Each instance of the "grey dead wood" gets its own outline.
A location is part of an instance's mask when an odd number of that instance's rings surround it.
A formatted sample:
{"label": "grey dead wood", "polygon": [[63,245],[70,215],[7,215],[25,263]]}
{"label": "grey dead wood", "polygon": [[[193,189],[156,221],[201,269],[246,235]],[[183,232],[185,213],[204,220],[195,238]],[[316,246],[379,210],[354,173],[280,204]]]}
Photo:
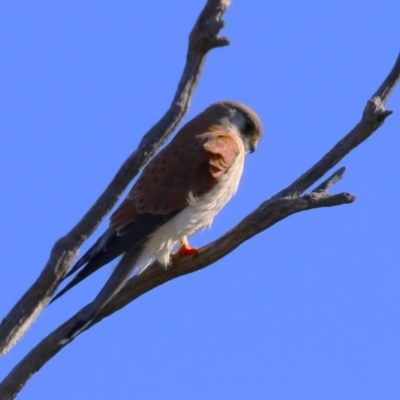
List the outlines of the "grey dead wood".
{"label": "grey dead wood", "polygon": [[[303,211],[324,207],[329,207],[352,203],[356,198],[349,193],[329,194],[328,190],[345,174],[345,167],[339,169],[309,193],[303,194],[338,163],[350,152],[371,136],[385,121],[392,111],[386,110],[385,105],[400,78],[400,54],[392,70],[379,88],[367,103],[359,123],[323,157],[290,185],[263,203],[233,228],[217,240],[202,248],[197,256],[187,257],[175,262],[167,270],[155,263],[143,274],[131,278],[126,285],[99,314],[88,329],[147,292],[171,280],[207,267],[223,257],[254,236],[293,214]],[[46,337],[21,360],[0,385],[0,399],[5,400],[13,399],[32,376],[67,344],[61,345],[60,341],[76,322],[85,309],[85,307]],[[213,36],[217,38],[219,29],[223,26],[221,18],[229,3],[222,3],[213,9],[210,4],[216,5],[218,2],[209,1],[199,18],[191,35],[191,43],[198,28],[201,33],[201,20],[207,12],[218,10],[209,20],[216,21]],[[210,41],[206,40],[205,49],[228,44],[227,39],[220,38]],[[143,140],[153,144],[154,149],[165,140],[163,135],[154,135],[159,139],[149,139],[147,134]],[[98,224],[87,222],[91,227],[84,232],[91,232]],[[111,207],[103,204],[100,208],[107,213]],[[58,259],[66,250],[60,245]],[[80,236],[80,244],[87,236]],[[105,216],[100,212],[94,216]],[[190,59],[190,45],[187,59]],[[58,269],[65,268],[63,263]],[[106,204],[114,204],[113,200]],[[202,65],[198,64],[199,72]],[[136,158],[135,152],[131,157]],[[143,160],[149,159],[146,155]],[[193,82],[192,92],[195,86]]]}

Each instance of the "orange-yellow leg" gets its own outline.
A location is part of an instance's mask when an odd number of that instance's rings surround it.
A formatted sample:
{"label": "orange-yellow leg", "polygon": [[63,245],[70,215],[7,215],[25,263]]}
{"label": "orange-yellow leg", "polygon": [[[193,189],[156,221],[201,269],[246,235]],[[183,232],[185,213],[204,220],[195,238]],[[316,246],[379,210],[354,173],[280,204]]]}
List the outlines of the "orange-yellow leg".
{"label": "orange-yellow leg", "polygon": [[177,252],[171,255],[171,256],[173,260],[177,260],[181,258],[182,256],[199,254],[198,253],[198,248],[192,247],[191,248],[189,244],[186,236],[184,237],[183,237],[181,241],[181,245]]}

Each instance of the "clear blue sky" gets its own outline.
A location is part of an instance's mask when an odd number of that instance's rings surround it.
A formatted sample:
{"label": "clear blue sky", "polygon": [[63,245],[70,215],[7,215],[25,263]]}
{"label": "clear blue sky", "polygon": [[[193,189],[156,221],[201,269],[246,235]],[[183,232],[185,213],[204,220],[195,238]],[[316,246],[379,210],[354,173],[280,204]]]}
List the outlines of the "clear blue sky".
{"label": "clear blue sky", "polygon": [[[357,196],[355,204],[297,214],[246,243],[223,260],[205,270],[167,284],[146,295],[76,339],[31,379],[18,398],[22,400],[119,399],[316,399],[400,399],[400,276],[399,219],[400,87],[387,105],[396,112],[376,134],[342,162],[349,170],[333,191],[347,191]],[[0,220],[2,231],[0,243],[1,287],[0,314],[2,318],[40,273],[54,241],[66,233],[92,204],[129,153],[135,149],[143,133],[163,114],[172,97],[185,60],[187,36],[205,1],[96,1],[81,2],[51,1],[3,2],[0,7],[0,167],[2,187]],[[213,228],[192,238],[192,244],[205,244],[222,234],[266,199],[298,177],[358,122],[366,102],[389,72],[400,48],[399,0],[280,1],[234,1],[226,16],[227,26],[223,33],[231,39],[231,46],[211,52],[187,119],[218,99],[233,99],[252,105],[265,123],[265,136],[257,152],[249,158],[239,193],[214,222]],[[93,298],[112,271],[110,265],[46,310],[23,339],[0,363],[1,378],[41,339]],[[84,249],[106,228],[106,221]]]}

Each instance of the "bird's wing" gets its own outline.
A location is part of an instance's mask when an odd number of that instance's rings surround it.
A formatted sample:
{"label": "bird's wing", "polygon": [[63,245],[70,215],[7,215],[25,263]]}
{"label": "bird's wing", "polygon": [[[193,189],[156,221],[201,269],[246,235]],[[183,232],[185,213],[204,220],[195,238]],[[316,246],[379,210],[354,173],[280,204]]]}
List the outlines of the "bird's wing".
{"label": "bird's wing", "polygon": [[101,267],[127,251],[143,244],[152,233],[182,210],[188,203],[189,193],[198,199],[210,190],[217,184],[219,179],[229,168],[234,162],[240,151],[240,147],[235,136],[220,130],[216,130],[191,136],[185,134],[184,127],[174,139],[147,165],[142,174],[126,198],[110,218],[110,227],[77,263],[73,267],[67,276],[82,268],[72,281],[54,297],[52,301],[61,296],[74,286]]}
{"label": "bird's wing", "polygon": [[171,215],[159,215],[139,214],[134,220],[118,231],[109,228],[73,267],[66,276],[65,278],[71,275],[78,270],[81,269],[67,285],[54,296],[50,303],[53,302],[90,275],[125,252],[128,248],[136,246],[144,242],[143,238],[146,238],[178,212],[176,212]]}
{"label": "bird's wing", "polygon": [[206,132],[190,137],[182,130],[169,145],[162,150],[147,166],[127,197],[111,217],[110,224],[115,230],[128,224],[139,214],[146,213],[158,215],[166,215],[185,207],[190,193],[199,199],[218,183],[218,178],[223,175],[234,162],[240,151],[240,147],[235,137],[223,131]]}

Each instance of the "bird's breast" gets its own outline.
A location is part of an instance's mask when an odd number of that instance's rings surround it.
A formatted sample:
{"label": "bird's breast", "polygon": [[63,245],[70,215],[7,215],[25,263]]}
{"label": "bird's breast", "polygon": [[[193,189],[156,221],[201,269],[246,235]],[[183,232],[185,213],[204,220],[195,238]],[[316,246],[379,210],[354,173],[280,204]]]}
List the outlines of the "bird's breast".
{"label": "bird's breast", "polygon": [[162,263],[168,265],[170,254],[174,247],[178,245],[180,241],[184,236],[188,237],[205,228],[210,226],[214,218],[236,192],[242,175],[244,163],[244,152],[235,161],[226,174],[220,177],[218,183],[207,193],[200,198],[196,198],[190,193],[188,197],[188,204],[185,208],[169,221],[152,234],[146,247],[147,249],[146,253],[155,257]]}

